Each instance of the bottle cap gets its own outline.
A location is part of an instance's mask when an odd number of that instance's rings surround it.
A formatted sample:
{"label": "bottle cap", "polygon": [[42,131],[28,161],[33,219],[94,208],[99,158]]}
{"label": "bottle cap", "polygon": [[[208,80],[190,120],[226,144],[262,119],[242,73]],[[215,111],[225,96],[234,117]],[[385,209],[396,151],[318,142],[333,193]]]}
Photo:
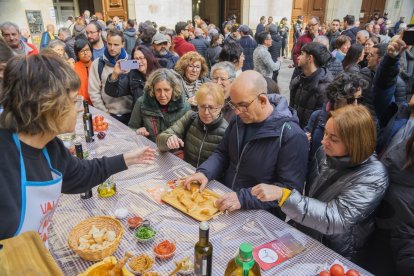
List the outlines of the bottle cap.
{"label": "bottle cap", "polygon": [[207,221],[202,221],[200,224],[200,230],[201,230],[205,231],[209,229],[209,225]]}
{"label": "bottle cap", "polygon": [[248,261],[248,260],[252,259],[252,254],[253,248],[251,244],[247,243],[242,243],[239,248],[239,257],[244,260]]}

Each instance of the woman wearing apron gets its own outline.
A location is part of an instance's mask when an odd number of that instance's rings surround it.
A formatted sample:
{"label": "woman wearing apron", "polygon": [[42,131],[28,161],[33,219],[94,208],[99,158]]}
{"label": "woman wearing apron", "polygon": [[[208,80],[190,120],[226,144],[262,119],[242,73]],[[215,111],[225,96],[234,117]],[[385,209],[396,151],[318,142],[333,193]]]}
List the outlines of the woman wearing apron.
{"label": "woman wearing apron", "polygon": [[5,70],[3,86],[0,92],[0,106],[4,106],[4,110],[0,117],[0,150],[2,154],[2,159],[0,163],[0,240],[12,237],[27,231],[37,231],[42,239],[47,245],[48,230],[60,193],[76,194],[84,192],[104,181],[111,175],[127,169],[129,165],[141,163],[150,163],[154,158],[154,150],[145,147],[112,157],[97,158],[92,160],[81,160],[71,155],[60,140],[55,136],[61,133],[73,132],[75,128],[77,113],[75,106],[77,92],[80,86],[79,79],[72,69],[56,56],[48,54],[42,54],[33,56],[13,58],[8,64]]}

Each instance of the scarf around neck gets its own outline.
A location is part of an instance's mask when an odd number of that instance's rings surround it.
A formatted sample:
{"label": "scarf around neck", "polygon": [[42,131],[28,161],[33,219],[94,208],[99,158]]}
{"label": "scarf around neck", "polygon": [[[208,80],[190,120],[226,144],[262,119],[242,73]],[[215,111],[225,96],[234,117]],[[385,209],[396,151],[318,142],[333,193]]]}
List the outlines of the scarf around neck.
{"label": "scarf around neck", "polygon": [[119,60],[127,59],[128,57],[126,52],[124,48],[121,49],[121,52],[117,58],[116,60],[114,57],[110,56],[109,52],[107,48],[105,48],[104,53],[104,55],[108,61],[108,62],[114,66],[115,66],[116,61]]}

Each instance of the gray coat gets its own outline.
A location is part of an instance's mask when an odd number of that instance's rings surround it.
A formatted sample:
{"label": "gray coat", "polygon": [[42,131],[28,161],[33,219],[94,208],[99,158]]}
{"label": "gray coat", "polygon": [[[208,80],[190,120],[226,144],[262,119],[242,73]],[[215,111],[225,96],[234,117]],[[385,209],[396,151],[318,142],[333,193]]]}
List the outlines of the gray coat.
{"label": "gray coat", "polygon": [[[326,157],[322,149],[317,152],[318,158],[317,176],[309,192],[309,197],[301,195],[298,191],[294,190],[282,206],[282,210],[288,217],[304,226],[303,231],[312,236],[343,256],[352,259],[362,247],[374,229],[373,214],[383,197],[388,186],[388,177],[386,169],[382,163],[377,159],[376,155],[372,155],[361,164],[353,167],[349,166],[349,157],[337,158]],[[340,171],[340,175],[330,185],[326,186],[330,177]]]}
{"label": "gray coat", "polygon": [[277,71],[279,70],[281,66],[281,62],[279,61],[275,62],[273,61],[270,53],[268,50],[268,48],[263,45],[258,45],[256,49],[254,50],[253,54],[253,58],[254,70],[260,73],[264,76],[267,77],[272,78],[273,75],[273,71]]}

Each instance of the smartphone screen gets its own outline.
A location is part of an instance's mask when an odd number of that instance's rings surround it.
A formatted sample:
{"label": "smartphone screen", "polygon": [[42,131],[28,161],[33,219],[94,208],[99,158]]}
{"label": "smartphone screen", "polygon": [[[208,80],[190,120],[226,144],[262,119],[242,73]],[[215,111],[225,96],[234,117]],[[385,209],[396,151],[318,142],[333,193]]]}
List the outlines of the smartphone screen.
{"label": "smartphone screen", "polygon": [[403,36],[402,40],[408,45],[414,45],[414,30],[405,30],[403,34]]}
{"label": "smartphone screen", "polygon": [[137,60],[125,60],[127,61],[122,61],[120,62],[120,66],[122,70],[127,70],[138,69],[139,67],[139,61]]}

